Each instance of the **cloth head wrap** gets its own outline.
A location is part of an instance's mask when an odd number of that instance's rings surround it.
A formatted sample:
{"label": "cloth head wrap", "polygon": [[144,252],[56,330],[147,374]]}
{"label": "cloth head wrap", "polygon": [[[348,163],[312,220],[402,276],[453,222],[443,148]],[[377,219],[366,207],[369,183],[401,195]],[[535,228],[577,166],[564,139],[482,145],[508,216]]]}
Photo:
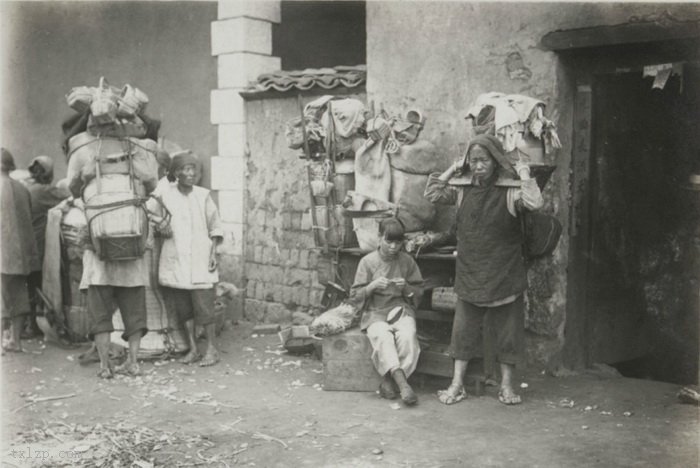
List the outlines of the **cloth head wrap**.
{"label": "cloth head wrap", "polygon": [[48,184],[53,180],[54,170],[53,161],[51,157],[42,155],[35,158],[30,162],[28,169],[30,173],[38,183]]}
{"label": "cloth head wrap", "polygon": [[16,169],[13,156],[6,148],[1,148],[1,168],[2,172],[8,173]]}
{"label": "cloth head wrap", "polygon": [[504,152],[502,144],[495,136],[487,134],[479,134],[470,140],[467,151],[467,155],[473,146],[478,145],[486,149],[489,153],[507,173],[513,176],[517,175],[512,165],[509,161]]}
{"label": "cloth head wrap", "polygon": [[190,150],[183,150],[183,151],[173,154],[171,158],[170,168],[169,172],[174,175],[178,171],[182,169],[185,165],[191,164],[198,168],[199,161],[195,154]]}

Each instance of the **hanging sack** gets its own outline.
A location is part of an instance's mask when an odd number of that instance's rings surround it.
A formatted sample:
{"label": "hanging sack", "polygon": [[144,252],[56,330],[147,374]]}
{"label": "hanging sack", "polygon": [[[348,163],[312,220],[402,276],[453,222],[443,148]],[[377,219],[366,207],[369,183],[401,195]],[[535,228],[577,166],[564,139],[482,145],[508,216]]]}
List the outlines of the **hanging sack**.
{"label": "hanging sack", "polygon": [[535,211],[525,211],[521,216],[521,224],[524,237],[523,246],[523,252],[526,259],[537,259],[548,255],[552,253],[558,244],[563,229],[561,224],[557,218],[551,215]]}

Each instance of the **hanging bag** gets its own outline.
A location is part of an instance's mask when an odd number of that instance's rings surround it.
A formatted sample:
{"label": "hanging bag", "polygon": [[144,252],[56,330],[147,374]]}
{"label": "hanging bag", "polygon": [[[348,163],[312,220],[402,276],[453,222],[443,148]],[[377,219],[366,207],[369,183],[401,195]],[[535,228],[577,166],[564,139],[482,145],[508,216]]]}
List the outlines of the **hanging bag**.
{"label": "hanging bag", "polygon": [[526,259],[532,260],[546,256],[551,254],[558,244],[563,228],[557,217],[537,211],[523,211],[520,216],[523,235],[523,254]]}

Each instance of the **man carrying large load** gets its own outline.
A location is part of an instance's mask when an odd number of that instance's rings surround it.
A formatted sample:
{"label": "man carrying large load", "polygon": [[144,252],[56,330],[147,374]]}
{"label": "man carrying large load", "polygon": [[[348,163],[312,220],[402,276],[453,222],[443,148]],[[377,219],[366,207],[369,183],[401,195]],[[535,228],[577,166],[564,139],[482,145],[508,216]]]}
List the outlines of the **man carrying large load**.
{"label": "man carrying large load", "polygon": [[[136,376],[140,373],[137,356],[142,336],[147,332],[146,287],[149,283],[149,267],[144,257],[148,232],[148,218],[145,206],[146,197],[157,187],[158,167],[155,155],[157,145],[153,139],[141,139],[147,132],[140,113],[148,100],[144,93],[127,85],[122,91],[114,89],[101,80],[99,88],[75,88],[68,97],[69,104],[86,118],[86,130],[68,139],[69,161],[68,173],[70,190],[76,198],[81,197],[84,203],[90,242],[83,255],[83,272],[81,287],[87,287],[87,306],[90,319],[90,336],[94,338],[100,360],[99,378],[112,378],[114,371]],[[123,337],[129,344],[128,360],[113,370],[109,362],[110,333],[114,330],[112,318],[116,305],[119,309],[125,326]]]}

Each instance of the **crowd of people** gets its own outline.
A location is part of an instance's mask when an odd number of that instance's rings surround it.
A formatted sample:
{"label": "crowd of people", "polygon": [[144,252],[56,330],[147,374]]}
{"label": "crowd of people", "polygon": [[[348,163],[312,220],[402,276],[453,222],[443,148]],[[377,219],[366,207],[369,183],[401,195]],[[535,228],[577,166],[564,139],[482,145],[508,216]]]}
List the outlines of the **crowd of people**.
{"label": "crowd of people", "polygon": [[[180,326],[186,330],[190,348],[182,363],[206,366],[217,364],[219,357],[214,341],[214,287],[218,280],[217,248],[224,238],[218,211],[207,189],[195,185],[201,173],[200,161],[189,149],[170,155],[160,149],[149,164],[141,165],[139,176],[132,181],[142,185],[143,192],[149,196],[144,202],[155,235],[149,239],[149,244],[159,250],[158,279],[168,306],[176,311]],[[9,175],[17,169],[12,154],[3,147],[2,154],[2,296],[3,352],[22,352],[21,339],[41,334],[35,318],[38,304],[37,293],[42,283],[41,273],[48,211],[70,197],[81,198],[84,187],[92,181],[81,167],[72,172],[72,177],[53,184],[53,160],[47,156],[39,156],[30,163],[28,170],[30,177],[19,181]],[[147,313],[145,289],[149,282],[149,266],[145,257],[114,261],[102,258],[95,252],[89,239],[85,239],[81,288],[86,290],[86,309],[90,324],[89,338],[93,341],[100,359],[99,378],[112,378],[115,372],[138,375],[140,371],[137,359],[141,338],[147,333]],[[118,306],[125,328],[122,338],[129,343],[128,357],[125,362],[113,368],[109,358],[110,335],[114,330],[112,317]],[[205,353],[199,354],[195,337],[195,325],[203,327],[206,335]]]}
{"label": "crowd of people", "polygon": [[[500,366],[501,382],[497,399],[508,406],[522,402],[513,385],[513,371],[522,362],[524,298],[527,283],[519,215],[525,210],[537,210],[543,205],[542,194],[525,163],[510,164],[500,141],[492,135],[479,135],[472,139],[465,156],[441,174],[430,174],[424,196],[435,204],[457,204],[455,293],[458,297],[452,330],[450,356],[454,359],[453,382],[437,394],[440,401],[448,406],[466,398],[464,379],[469,360],[477,356],[493,356]],[[196,185],[198,161],[192,153],[186,150],[171,157],[161,152],[157,154],[158,168],[143,180],[161,180],[150,185],[151,196],[147,204],[160,249],[158,278],[168,307],[175,311],[188,336],[189,350],[181,361],[187,364],[214,365],[219,358],[214,342],[214,287],[218,280],[216,251],[223,237],[218,211],[207,190]],[[417,397],[407,380],[416,368],[420,352],[414,313],[421,299],[423,280],[417,263],[402,249],[405,238],[404,224],[397,218],[386,218],[379,224],[379,248],[360,259],[349,297],[362,313],[360,328],[366,334],[373,349],[372,362],[382,378],[378,393],[385,399],[400,398],[408,406],[416,404]],[[31,295],[41,281],[41,257],[47,210],[69,195],[65,187],[71,187],[72,195],[79,198],[85,181],[78,179],[52,185],[52,159],[41,155],[28,166],[31,177],[24,185],[8,176],[15,167],[11,153],[2,149],[2,328],[11,330],[2,347],[7,351],[20,351],[21,331],[36,332]],[[102,260],[91,249],[85,249],[83,282],[87,287],[87,303],[91,324],[91,333],[100,357],[100,378],[111,378],[116,371],[136,376],[140,371],[136,357],[141,337],[146,333],[145,287],[148,280],[147,265],[139,259],[114,262]],[[125,326],[123,337],[129,344],[129,358],[113,370],[108,357],[114,305],[119,306]],[[468,169],[473,173],[473,184],[459,188],[448,184],[451,177]],[[521,187],[502,187],[495,183],[503,171],[521,179]],[[204,354],[199,354],[195,337],[195,325],[205,328],[207,340]],[[490,349],[479,349],[480,342]]]}

